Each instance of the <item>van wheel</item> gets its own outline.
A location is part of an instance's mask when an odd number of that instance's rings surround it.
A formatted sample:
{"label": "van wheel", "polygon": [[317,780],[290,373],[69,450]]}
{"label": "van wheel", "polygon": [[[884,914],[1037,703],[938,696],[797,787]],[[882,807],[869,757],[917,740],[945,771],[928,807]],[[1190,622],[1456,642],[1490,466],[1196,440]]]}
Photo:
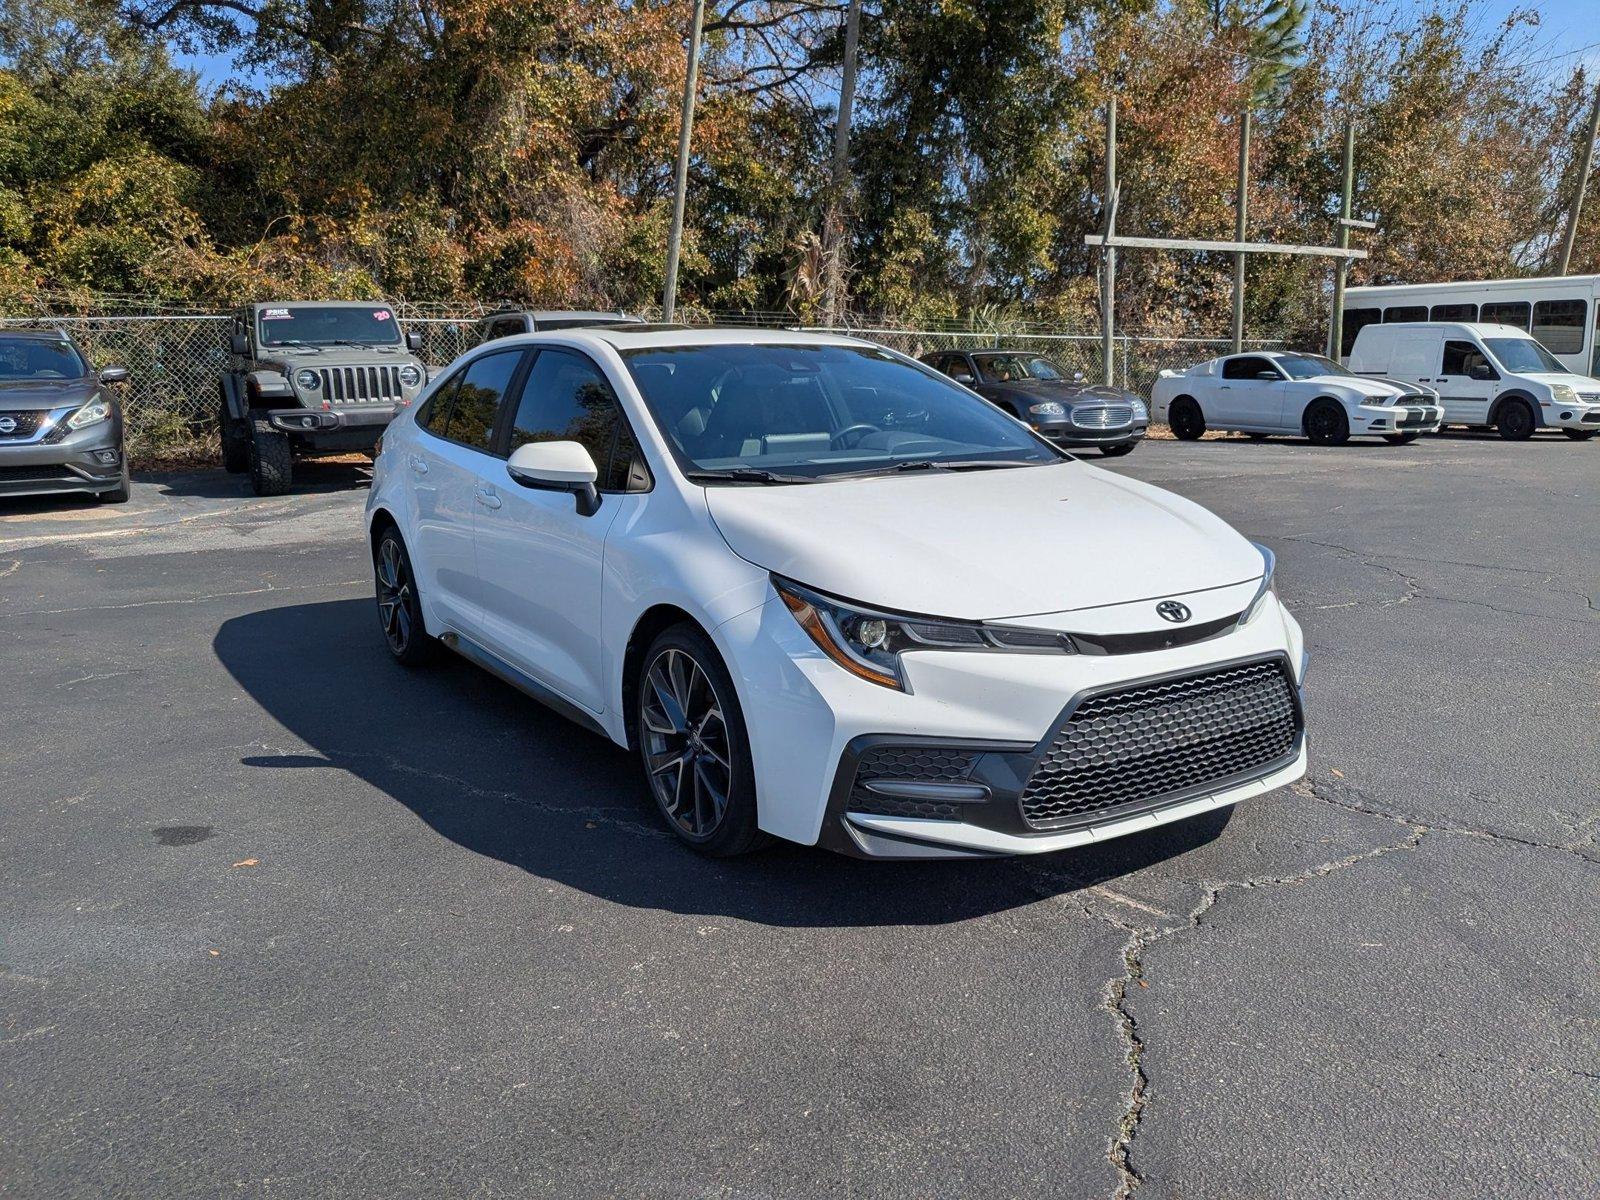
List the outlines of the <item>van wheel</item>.
{"label": "van wheel", "polygon": [[645,654],[634,697],[636,739],[649,791],[667,824],[680,839],[699,852],[718,858],[749,852],[766,840],[758,828],[756,782],[744,720],[732,680],[710,639],[695,625],[681,622],[660,634]]}
{"label": "van wheel", "polygon": [[1532,436],[1536,426],[1536,420],[1532,409],[1526,402],[1519,399],[1513,399],[1502,404],[1496,418],[1496,427],[1501,438],[1505,440],[1516,441],[1528,440]]}
{"label": "van wheel", "polygon": [[1168,417],[1169,427],[1178,440],[1191,441],[1200,439],[1206,431],[1206,424],[1202,411],[1196,401],[1186,395],[1175,399],[1169,408]]}
{"label": "van wheel", "polygon": [[1306,435],[1313,444],[1325,446],[1346,444],[1349,437],[1348,419],[1343,406],[1331,400],[1323,399],[1314,403],[1305,415],[1304,422]]}
{"label": "van wheel", "polygon": [[1392,445],[1404,445],[1413,443],[1418,439],[1419,434],[1415,432],[1410,432],[1406,433],[1398,433],[1385,435],[1385,440]]}
{"label": "van wheel", "polygon": [[1577,441],[1586,441],[1596,436],[1597,431],[1589,430],[1582,430],[1566,429],[1562,431],[1569,439]]}
{"label": "van wheel", "polygon": [[292,480],[292,453],[288,436],[258,423],[253,430],[248,450],[248,465],[253,491],[260,496],[282,495],[289,491]]}

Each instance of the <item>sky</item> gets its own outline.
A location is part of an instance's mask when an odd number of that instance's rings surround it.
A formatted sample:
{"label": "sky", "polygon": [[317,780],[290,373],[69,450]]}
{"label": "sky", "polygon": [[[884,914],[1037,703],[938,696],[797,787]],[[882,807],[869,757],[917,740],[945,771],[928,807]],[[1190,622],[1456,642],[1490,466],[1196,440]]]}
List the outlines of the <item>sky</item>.
{"label": "sky", "polygon": [[[1541,55],[1550,55],[1548,69],[1553,73],[1564,73],[1573,65],[1584,63],[1592,74],[1600,73],[1600,21],[1596,10],[1597,0],[1468,0],[1473,13],[1485,28],[1498,24],[1513,12],[1531,10],[1540,14],[1540,27],[1534,38]],[[198,72],[205,87],[214,88],[235,82],[262,88],[267,81],[238,67],[230,53],[207,55],[175,54],[175,61]],[[1403,6],[1421,10],[1435,6],[1428,0],[1399,0]],[[1384,5],[1387,0],[1371,0],[1376,5]]]}

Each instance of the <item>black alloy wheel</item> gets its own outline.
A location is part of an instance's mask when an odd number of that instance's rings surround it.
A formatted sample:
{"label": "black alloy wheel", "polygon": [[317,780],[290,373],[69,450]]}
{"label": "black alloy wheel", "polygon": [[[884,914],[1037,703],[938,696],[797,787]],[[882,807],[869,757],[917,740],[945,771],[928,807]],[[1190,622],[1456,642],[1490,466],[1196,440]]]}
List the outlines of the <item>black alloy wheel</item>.
{"label": "black alloy wheel", "polygon": [[1348,418],[1342,406],[1332,401],[1325,400],[1315,403],[1307,413],[1305,419],[1306,434],[1311,442],[1318,445],[1341,445],[1348,441],[1349,433]]}
{"label": "black alloy wheel", "polygon": [[1169,426],[1175,437],[1180,440],[1190,441],[1200,439],[1207,429],[1202,411],[1196,401],[1189,397],[1183,396],[1174,400],[1169,408],[1168,416]]}
{"label": "black alloy wheel", "polygon": [[431,656],[436,641],[425,631],[414,577],[408,555],[397,530],[391,528],[382,535],[375,558],[376,595],[379,618],[390,653],[400,663],[407,666],[421,665]]}
{"label": "black alloy wheel", "polygon": [[695,627],[680,624],[661,635],[647,653],[639,681],[636,710],[638,743],[649,787],[659,809],[676,835],[696,849],[715,856],[738,854],[754,847],[762,837],[757,830],[753,771],[742,716],[732,682],[709,640]]}

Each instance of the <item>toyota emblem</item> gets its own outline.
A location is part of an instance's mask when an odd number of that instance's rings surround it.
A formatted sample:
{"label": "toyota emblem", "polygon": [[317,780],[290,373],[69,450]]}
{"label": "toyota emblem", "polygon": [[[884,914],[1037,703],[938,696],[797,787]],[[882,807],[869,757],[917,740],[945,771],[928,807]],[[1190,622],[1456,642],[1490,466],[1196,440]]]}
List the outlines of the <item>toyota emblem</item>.
{"label": "toyota emblem", "polygon": [[15,418],[8,416],[0,416],[0,433],[9,434],[15,432],[18,427],[18,423]]}
{"label": "toyota emblem", "polygon": [[1165,620],[1174,623],[1180,623],[1187,622],[1193,614],[1187,605],[1173,600],[1167,600],[1159,603],[1156,607],[1157,614]]}

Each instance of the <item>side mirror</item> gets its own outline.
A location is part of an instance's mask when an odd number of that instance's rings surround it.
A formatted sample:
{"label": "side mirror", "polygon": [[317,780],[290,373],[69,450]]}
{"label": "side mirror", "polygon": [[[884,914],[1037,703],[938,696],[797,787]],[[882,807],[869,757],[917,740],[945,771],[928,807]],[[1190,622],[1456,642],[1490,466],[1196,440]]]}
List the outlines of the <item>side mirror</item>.
{"label": "side mirror", "polygon": [[405,335],[405,345],[407,350],[412,353],[417,353],[421,351],[423,344],[422,336],[419,332],[413,331],[407,331]]}
{"label": "side mirror", "polygon": [[1077,383],[1084,383],[1086,377],[1082,371],[1075,371],[1072,376],[1072,382]]}
{"label": "side mirror", "polygon": [[1487,364],[1477,364],[1471,367],[1468,374],[1470,379],[1478,381],[1492,381],[1497,377],[1494,371]]}
{"label": "side mirror", "polygon": [[595,485],[599,473],[588,450],[580,443],[572,441],[531,442],[518,448],[507,461],[507,474],[520,485],[529,488],[569,492],[575,494],[578,513],[583,516],[593,515],[599,508],[600,498]]}
{"label": "side mirror", "polygon": [[240,333],[235,333],[230,336],[229,345],[230,351],[234,356],[247,357],[250,349],[247,335]]}
{"label": "side mirror", "polygon": [[111,364],[99,370],[99,377],[102,383],[113,384],[126,382],[129,378],[130,372],[126,366],[118,364]]}
{"label": "side mirror", "polygon": [[957,369],[951,373],[951,378],[955,381],[964,385],[972,385],[977,381],[971,372],[965,370]]}
{"label": "side mirror", "polygon": [[1276,382],[1280,381],[1280,377],[1275,371],[1267,370],[1263,370],[1256,373],[1255,378],[1259,380]]}

